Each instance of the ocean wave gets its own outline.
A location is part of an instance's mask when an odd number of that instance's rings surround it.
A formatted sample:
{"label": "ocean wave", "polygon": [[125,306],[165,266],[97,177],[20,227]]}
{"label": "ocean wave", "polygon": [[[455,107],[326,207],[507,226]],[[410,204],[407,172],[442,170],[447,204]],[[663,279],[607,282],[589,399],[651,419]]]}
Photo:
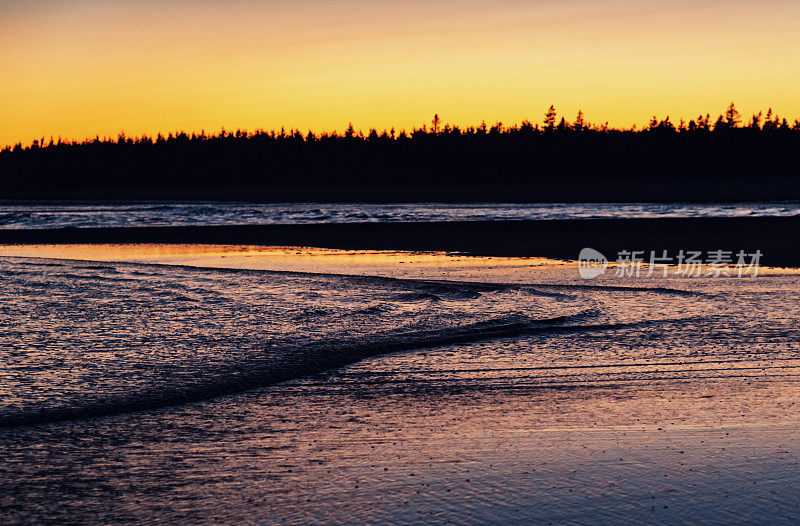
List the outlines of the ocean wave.
{"label": "ocean wave", "polygon": [[370,222],[384,223],[395,222],[490,220],[573,220],[623,218],[729,217],[760,216],[792,217],[800,214],[800,205],[796,203],[742,203],[725,206],[710,204],[625,204],[591,203],[539,204],[488,203],[458,204],[436,203],[377,204],[328,204],[321,208],[319,204],[304,203],[290,204],[266,204],[235,202],[138,202],[95,204],[75,202],[44,202],[0,201],[0,229],[37,229],[150,226],[171,226],[297,224]]}
{"label": "ocean wave", "polygon": [[[0,409],[0,428],[116,414],[194,402],[308,376],[383,354],[503,338],[562,333],[612,330],[632,325],[610,323],[602,303],[551,285],[499,284],[304,273],[132,264],[113,265],[114,278],[102,275],[110,270],[80,262],[62,262],[59,267],[41,265],[35,270],[31,261],[0,260],[0,273],[6,273],[8,287],[0,291],[0,326],[18,327],[13,335],[7,333],[0,352],[4,382],[0,389],[6,405]],[[666,291],[646,289],[659,295]]]}
{"label": "ocean wave", "polygon": [[[342,367],[363,359],[384,354],[508,337],[557,329],[570,320],[570,316],[558,317],[551,320],[532,320],[523,316],[514,315],[445,329],[390,333],[366,338],[321,341],[294,349],[283,349],[283,360],[261,360],[257,357],[251,357],[228,369],[219,370],[214,378],[205,378],[201,384],[176,377],[176,384],[167,389],[161,388],[138,393],[128,393],[104,399],[67,406],[38,409],[27,407],[23,410],[7,409],[0,411],[0,428],[39,424],[68,420],[92,418],[191,403],[262,387]],[[589,313],[583,312],[574,316],[575,320],[585,318]]]}

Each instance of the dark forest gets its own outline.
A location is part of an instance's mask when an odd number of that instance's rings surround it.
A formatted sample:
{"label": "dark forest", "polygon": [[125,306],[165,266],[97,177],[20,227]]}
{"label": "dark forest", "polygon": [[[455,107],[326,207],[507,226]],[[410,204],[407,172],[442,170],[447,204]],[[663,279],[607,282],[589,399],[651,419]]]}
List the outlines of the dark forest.
{"label": "dark forest", "polygon": [[[457,201],[459,189],[491,187],[507,191],[493,196],[506,200],[519,188],[560,188],[566,191],[578,182],[587,190],[606,188],[601,197],[624,187],[681,188],[685,199],[714,199],[714,188],[718,188],[722,200],[747,198],[798,199],[800,121],[789,122],[769,111],[743,119],[732,103],[716,120],[708,114],[686,122],[653,117],[648,127],[621,129],[586,122],[581,113],[571,122],[559,116],[551,105],[541,125],[526,121],[506,127],[502,122],[462,128],[442,122],[437,114],[428,125],[410,130],[357,131],[351,126],[343,133],[317,133],[294,130],[224,131],[214,134],[181,132],[155,136],[100,138],[76,142],[42,138],[27,146],[16,144],[0,150],[0,189],[7,197],[188,197],[212,195],[261,198],[288,196],[292,200],[359,197],[365,189],[439,188],[435,193],[417,192],[417,198],[441,198],[451,192]],[[752,190],[761,188],[769,195],[752,196]],[[533,191],[520,199],[537,199]],[[730,189],[739,183],[742,192]]]}

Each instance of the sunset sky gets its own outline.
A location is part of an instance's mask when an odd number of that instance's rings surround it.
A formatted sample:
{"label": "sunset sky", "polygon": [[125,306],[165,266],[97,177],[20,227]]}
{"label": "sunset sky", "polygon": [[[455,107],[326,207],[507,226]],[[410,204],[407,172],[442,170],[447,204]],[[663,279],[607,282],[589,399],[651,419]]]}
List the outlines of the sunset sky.
{"label": "sunset sky", "polygon": [[299,0],[202,2],[130,0],[0,1],[0,146],[50,135],[71,138],[174,131],[295,127],[305,130],[343,130],[351,120],[357,128],[406,128],[428,122],[434,113],[453,123],[540,121],[551,102],[571,121],[580,107],[590,121],[620,126],[645,123],[651,114],[690,118],[702,112],[721,112],[732,99],[745,114],[771,106],[785,117],[800,118],[800,3],[795,0],[722,1],[706,0],[423,0]]}

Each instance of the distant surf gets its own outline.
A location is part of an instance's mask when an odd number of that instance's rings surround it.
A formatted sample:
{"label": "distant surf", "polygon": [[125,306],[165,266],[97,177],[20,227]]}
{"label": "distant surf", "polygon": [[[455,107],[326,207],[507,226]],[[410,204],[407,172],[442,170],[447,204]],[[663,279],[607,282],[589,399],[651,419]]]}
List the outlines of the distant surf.
{"label": "distant surf", "polygon": [[362,222],[380,223],[444,221],[540,220],[576,219],[746,217],[800,217],[800,202],[774,203],[695,204],[691,203],[635,203],[621,204],[585,203],[524,204],[490,203],[455,204],[449,203],[371,204],[344,203],[340,204],[294,203],[263,204],[236,202],[114,202],[0,201],[0,229],[102,228],[107,227],[187,226],[353,223]]}

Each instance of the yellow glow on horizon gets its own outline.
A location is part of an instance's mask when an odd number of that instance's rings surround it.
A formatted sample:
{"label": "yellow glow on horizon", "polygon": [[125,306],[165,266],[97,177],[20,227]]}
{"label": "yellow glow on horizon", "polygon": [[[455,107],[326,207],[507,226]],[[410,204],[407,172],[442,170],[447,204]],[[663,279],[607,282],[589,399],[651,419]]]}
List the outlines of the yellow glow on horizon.
{"label": "yellow glow on horizon", "polygon": [[435,112],[446,122],[464,125],[501,121],[509,125],[527,118],[536,123],[551,103],[570,121],[581,108],[590,121],[626,127],[644,123],[654,114],[688,119],[707,112],[719,113],[733,100],[745,115],[770,106],[787,118],[800,118],[800,44],[795,36],[800,6],[789,0],[750,2],[664,0],[416,1],[307,0],[263,2],[242,0],[227,2],[70,2],[46,1],[33,6],[0,0],[1,97],[0,146],[43,137],[85,138],[188,130],[299,128],[303,130],[343,130],[350,121],[359,129],[409,128],[429,122]]}

